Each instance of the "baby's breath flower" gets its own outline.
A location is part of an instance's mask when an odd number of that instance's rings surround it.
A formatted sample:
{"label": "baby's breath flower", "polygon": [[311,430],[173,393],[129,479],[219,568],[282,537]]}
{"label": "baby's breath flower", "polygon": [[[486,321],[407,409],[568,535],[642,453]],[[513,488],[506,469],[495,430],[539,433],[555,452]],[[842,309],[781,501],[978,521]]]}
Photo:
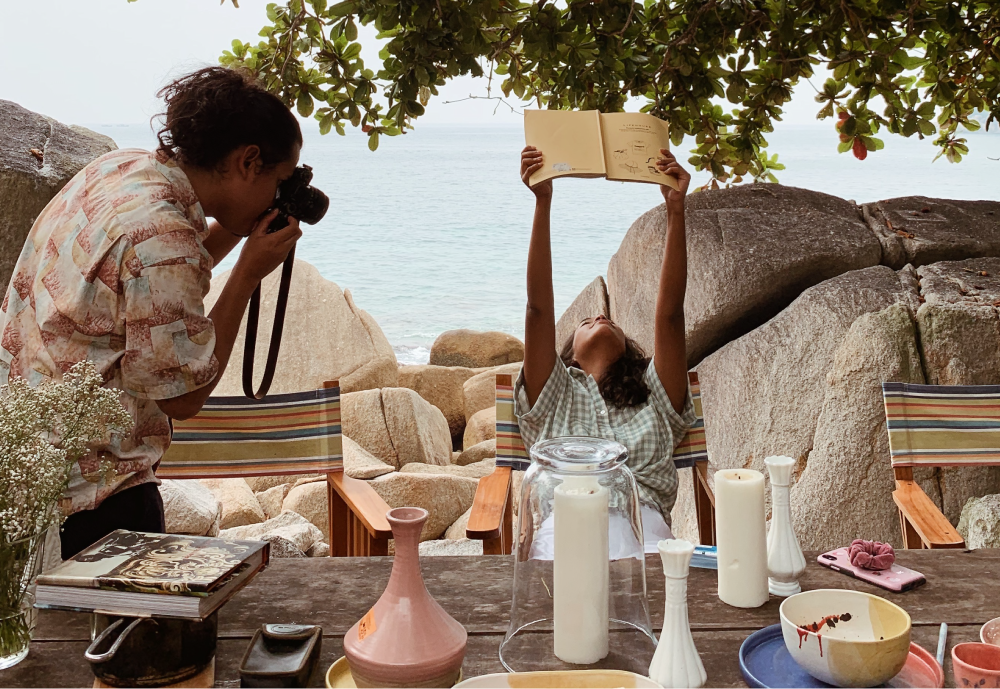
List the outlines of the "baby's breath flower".
{"label": "baby's breath flower", "polygon": [[63,517],[56,506],[67,486],[75,463],[87,454],[92,444],[107,441],[112,434],[121,434],[131,430],[133,421],[120,402],[117,391],[103,387],[104,381],[92,362],[85,361],[72,366],[60,383],[48,382],[33,388],[22,379],[12,379],[7,386],[0,388],[0,525],[4,542],[8,543],[40,533]]}

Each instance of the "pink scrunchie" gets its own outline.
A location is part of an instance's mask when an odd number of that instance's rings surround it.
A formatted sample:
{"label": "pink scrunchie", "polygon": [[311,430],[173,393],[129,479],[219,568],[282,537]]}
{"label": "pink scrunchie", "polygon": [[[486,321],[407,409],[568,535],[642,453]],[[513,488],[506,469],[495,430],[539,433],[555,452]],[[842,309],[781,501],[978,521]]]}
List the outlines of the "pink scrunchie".
{"label": "pink scrunchie", "polygon": [[868,541],[856,538],[849,547],[849,557],[852,564],[857,567],[870,570],[888,570],[895,561],[895,554],[891,545],[875,541]]}

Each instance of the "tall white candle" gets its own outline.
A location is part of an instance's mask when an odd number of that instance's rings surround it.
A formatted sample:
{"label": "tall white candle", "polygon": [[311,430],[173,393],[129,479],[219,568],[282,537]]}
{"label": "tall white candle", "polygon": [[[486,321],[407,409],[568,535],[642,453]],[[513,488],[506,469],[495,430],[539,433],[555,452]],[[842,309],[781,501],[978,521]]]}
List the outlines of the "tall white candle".
{"label": "tall white candle", "polygon": [[597,662],[608,655],[609,603],[609,496],[607,488],[600,485],[595,476],[569,476],[554,491],[554,560],[553,564],[554,654],[566,663],[588,664]]}
{"label": "tall white candle", "polygon": [[761,606],[769,600],[764,492],[764,478],[761,472],[743,469],[719,470],[715,473],[716,531],[718,554],[718,594],[722,601],[735,607],[750,608]]}

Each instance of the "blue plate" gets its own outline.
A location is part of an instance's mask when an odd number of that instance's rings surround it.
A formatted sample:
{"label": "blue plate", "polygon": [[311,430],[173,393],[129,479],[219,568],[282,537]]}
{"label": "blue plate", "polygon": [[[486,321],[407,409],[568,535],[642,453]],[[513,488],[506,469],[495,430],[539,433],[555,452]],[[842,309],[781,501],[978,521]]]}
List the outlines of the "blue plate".
{"label": "blue plate", "polygon": [[[832,686],[817,679],[801,668],[791,656],[785,645],[780,624],[776,624],[753,633],[742,643],[739,654],[741,672],[748,686],[762,688],[811,688]],[[927,651],[916,644],[911,643],[909,656],[903,669],[882,687],[944,687],[944,675],[941,667]]]}
{"label": "blue plate", "polygon": [[791,656],[785,645],[780,623],[762,629],[750,635],[742,644],[739,652],[740,670],[749,687],[764,688],[797,688],[831,687],[804,671]]}

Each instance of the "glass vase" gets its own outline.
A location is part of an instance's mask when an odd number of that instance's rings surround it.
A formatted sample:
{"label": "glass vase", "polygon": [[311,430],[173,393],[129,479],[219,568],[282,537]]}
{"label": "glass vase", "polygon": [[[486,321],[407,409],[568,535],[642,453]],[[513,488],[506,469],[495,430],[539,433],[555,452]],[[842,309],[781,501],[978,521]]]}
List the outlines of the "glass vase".
{"label": "glass vase", "polygon": [[541,441],[530,448],[532,463],[522,481],[515,546],[514,588],[509,629],[500,648],[500,662],[511,672],[588,669],[614,669],[646,674],[657,643],[651,629],[646,591],[644,546],[639,497],[635,479],[626,465],[627,449],[617,442],[587,437],[565,437]]}
{"label": "glass vase", "polygon": [[34,608],[34,584],[42,564],[44,533],[10,542],[0,543],[0,669],[8,668],[18,663],[27,656],[36,621],[36,612]]}

